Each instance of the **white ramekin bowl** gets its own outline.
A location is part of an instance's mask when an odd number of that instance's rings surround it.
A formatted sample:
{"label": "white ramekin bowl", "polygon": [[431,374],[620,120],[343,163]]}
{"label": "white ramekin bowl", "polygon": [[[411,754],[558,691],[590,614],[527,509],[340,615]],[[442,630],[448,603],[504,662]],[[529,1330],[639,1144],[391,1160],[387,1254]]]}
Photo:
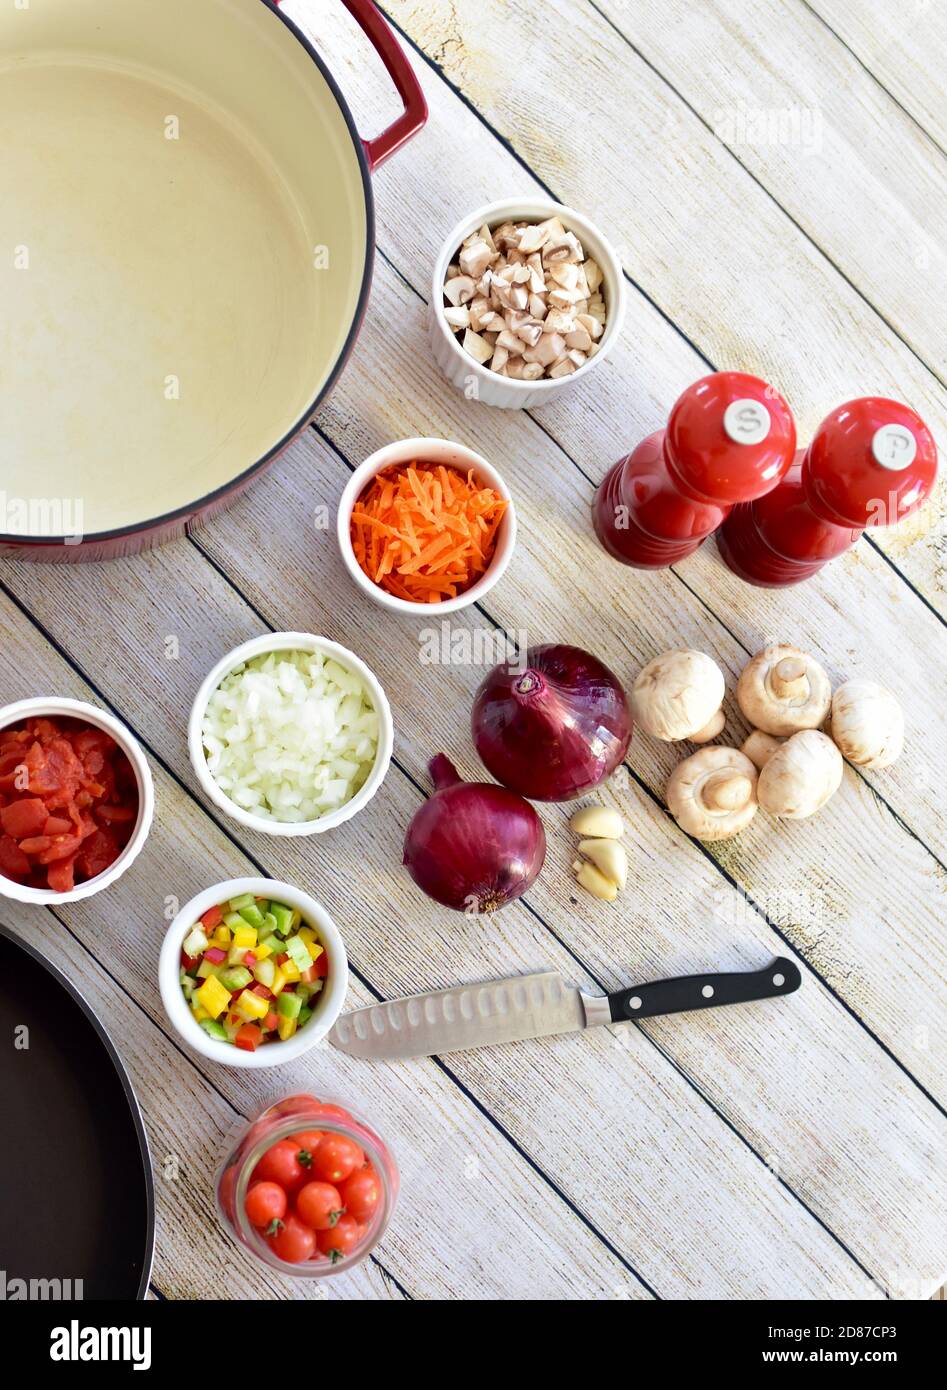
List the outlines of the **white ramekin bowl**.
{"label": "white ramekin bowl", "polygon": [[[338,541],[343,560],[351,576],[360,589],[385,608],[407,616],[428,618],[457,611],[482,599],[497,583],[509,565],[516,542],[516,517],[511,495],[501,476],[486,459],[459,443],[433,438],[410,438],[392,443],[373,454],[356,469],[343,492],[338,511],[337,524]],[[387,467],[413,460],[452,466],[465,473],[471,468],[479,481],[492,488],[509,503],[497,532],[494,556],[487,570],[476,583],[457,597],[428,604],[410,602],[388,593],[370,579],[358,563],[351,542],[351,516],[357,502],[374,476]]]}
{"label": "white ramekin bowl", "polygon": [[[351,819],[373,798],[388,771],[393,750],[393,722],[390,707],[382,686],[364,662],[346,648],[321,636],[296,632],[267,633],[241,644],[218,662],[201,685],[194,700],[188,726],[188,744],[191,761],[201,786],[209,798],[230,817],[245,827],[275,836],[304,836],[328,831]],[[202,739],[202,724],[210,697],[227,675],[237,667],[257,656],[279,650],[300,650],[322,653],[358,675],[363,681],[379,717],[379,737],[374,765],[368,779],[351,800],[317,820],[297,823],[283,822],[254,815],[234,803],[217,784],[208,767]]]}
{"label": "white ramekin bowl", "polygon": [[0,730],[19,724],[29,718],[73,718],[100,729],[111,735],[128,758],[135,774],[138,791],[138,816],[133,833],[124,850],[106,871],[66,892],[57,892],[20,885],[0,874],[0,895],[25,903],[48,906],[77,901],[91,897],[107,888],[127,870],[141,851],[150,830],[154,812],[154,790],[150,768],[139,744],[129,730],[110,714],[100,708],[78,700],[54,697],[37,697],[16,702],[0,709]]}
{"label": "white ramekin bowl", "polygon": [[[619,256],[596,226],[575,210],[547,199],[531,197],[494,202],[477,210],[459,222],[446,239],[434,264],[429,304],[429,337],[434,358],[447,379],[467,396],[495,407],[511,409],[538,407],[583,381],[603,363],[622,330],[626,300],[624,276]],[[587,254],[602,267],[607,322],[596,353],[569,377],[526,382],[503,377],[464,352],[459,338],[450,328],[443,316],[443,289],[447,270],[465,238],[485,224],[492,229],[506,221],[539,222],[556,215],[566,228],[576,234]]]}
{"label": "white ramekin bowl", "polygon": [[[344,1004],[348,980],[348,963],[342,936],[323,906],[305,892],[290,884],[264,878],[244,877],[217,884],[198,894],[177,913],[166,934],[159,957],[159,987],[166,1014],[182,1040],[193,1050],[225,1065],[246,1069],[269,1067],[296,1059],[326,1037],[339,1015]],[[282,902],[300,912],[305,920],[317,930],[328,957],[328,976],[309,1020],[289,1040],[263,1044],[254,1052],[244,1051],[233,1045],[212,1039],[195,1019],[180,987],[180,966],[183,941],[194,924],[209,908],[245,893]]]}

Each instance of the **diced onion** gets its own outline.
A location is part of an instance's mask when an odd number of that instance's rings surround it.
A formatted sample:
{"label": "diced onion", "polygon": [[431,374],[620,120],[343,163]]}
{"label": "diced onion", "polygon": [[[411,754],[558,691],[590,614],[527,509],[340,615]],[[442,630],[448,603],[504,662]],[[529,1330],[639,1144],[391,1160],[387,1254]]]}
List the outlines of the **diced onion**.
{"label": "diced onion", "polygon": [[261,818],[294,823],[314,821],[348,803],[366,781],[374,764],[379,738],[379,717],[362,678],[320,652],[277,651],[256,657],[228,674],[209,700],[201,728],[208,769],[221,790],[239,807]]}

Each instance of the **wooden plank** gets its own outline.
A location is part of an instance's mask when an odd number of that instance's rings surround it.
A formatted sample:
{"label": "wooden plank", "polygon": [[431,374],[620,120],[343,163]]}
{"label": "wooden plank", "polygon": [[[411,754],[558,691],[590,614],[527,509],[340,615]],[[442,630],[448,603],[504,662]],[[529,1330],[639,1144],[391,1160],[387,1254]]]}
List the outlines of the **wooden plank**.
{"label": "wooden plank", "polygon": [[[92,952],[47,911],[4,900],[0,904],[0,919],[65,972],[104,1023],[128,1070],[146,1123],[155,1181],[156,1239],[152,1284],[166,1298],[232,1299],[325,1297],[324,1285],[300,1284],[252,1262],[246,1252],[220,1227],[214,1206],[213,1180],[230,1136],[238,1132],[242,1114],[145,1013],[116,976],[97,962]],[[396,1298],[401,1296],[376,1263],[364,1263],[348,1278],[328,1282],[332,1296],[356,1299]],[[101,934],[93,944],[101,951]]]}
{"label": "wooden plank", "polygon": [[[643,434],[663,421],[676,394],[711,363],[756,372],[784,392],[796,414],[803,442],[833,405],[873,391],[909,401],[938,433],[945,395],[937,380],[704,126],[594,9],[562,0],[507,5],[501,0],[395,0],[388,12],[557,196],[594,219],[615,244],[638,291],[631,296],[623,349],[569,401],[536,413],[573,457],[600,472]],[[426,265],[420,283],[426,293],[435,246],[464,209],[503,195],[532,187],[529,175],[509,156],[492,151],[505,176],[497,178],[475,114],[457,115],[427,68],[424,81],[434,117],[427,136],[399,157],[399,197],[380,225],[380,245],[388,245],[395,222]],[[942,614],[945,610],[942,548],[944,483],[932,504],[898,530],[876,533],[874,541]],[[561,65],[556,45],[536,45],[533,36],[551,23],[570,38],[572,88],[583,93],[582,122],[577,126],[570,101],[534,97],[561,89]],[[332,26],[320,20],[319,40],[344,68],[345,50],[333,42]],[[659,401],[644,430],[637,427],[644,403]],[[456,157],[474,139],[479,154],[475,162]],[[530,81],[522,81],[523,53],[530,53]],[[433,155],[439,127],[447,154]],[[596,131],[594,147],[576,134]],[[800,601],[787,591],[787,608]]]}
{"label": "wooden plank", "polygon": [[774,199],[932,370],[941,374],[944,366],[944,330],[939,308],[947,290],[947,161],[842,43],[834,42],[820,19],[802,4],[767,5],[764,0],[715,0],[696,8],[682,0],[598,0],[597,8],[702,119],[744,168],[749,169]]}
{"label": "wooden plank", "polygon": [[[617,1046],[611,1029],[529,1045],[452,1055],[448,1071],[662,1296],[840,1297],[867,1292],[860,1268],[637,1028],[628,1028]],[[438,1191],[415,1191],[416,1209],[394,1226],[385,1244],[387,1266],[411,1292],[474,1291],[479,1296],[557,1296],[566,1287],[575,1298],[640,1286],[520,1157],[462,1101],[434,1062],[369,1069],[327,1048],[318,1053],[320,1081],[343,1097],[366,1092],[366,1107],[417,1161],[404,1163],[412,1189],[425,1175]],[[529,911],[516,905],[485,926],[446,917],[395,870],[403,827],[419,800],[415,788],[395,769],[374,802],[343,831],[301,842],[249,836],[245,842],[271,872],[309,885],[345,930],[352,960],[372,986],[390,996],[441,984],[551,966],[595,989],[576,963]],[[214,650],[259,629],[259,623],[193,548],[177,545],[97,573],[87,568],[73,572],[76,595],[98,580],[97,604],[109,658],[96,637],[61,613],[57,635],[77,661],[93,660],[105,690],[149,738],[166,750],[180,777],[193,786],[182,739],[183,711]],[[160,1017],[152,964],[160,933],[156,917],[169,890],[183,898],[215,876],[241,871],[242,857],[163,773],[158,773],[160,820],[137,866],[106,895],[62,912],[87,945],[100,940],[105,921],[110,951],[134,993],[153,1016]],[[892,1146],[892,1116],[900,1127],[895,1169],[913,1165],[927,1146],[928,1115],[905,1104],[903,1077],[892,1068],[879,1074],[872,1059],[880,1102],[871,1156],[858,1159],[878,1176],[875,1160]],[[25,619],[9,606],[1,669],[11,690],[30,688],[54,670],[58,688],[82,690],[80,678],[37,648]],[[888,1193],[884,1231],[859,1217],[870,1258],[887,1273],[901,1244],[924,1253],[932,1235],[914,1231],[914,1199]],[[727,1059],[708,1048],[706,1056],[724,1075],[746,1064],[759,1045],[757,1022],[731,1014]],[[122,927],[140,919],[142,902],[156,905],[148,951]],[[432,1226],[453,1230],[451,1268],[444,1270],[444,1252],[417,1237]],[[285,545],[309,544],[304,517],[287,515]],[[216,1084],[246,1094],[261,1082],[222,1070]],[[429,1134],[431,1076],[448,1133]],[[761,947],[744,943],[719,962],[759,963]],[[522,1184],[510,1200],[521,1220],[498,1203],[497,1173],[507,1189]],[[312,1075],[312,1059],[281,1071],[281,1082]],[[179,659],[160,668],[168,634],[180,638]],[[463,1185],[471,1160],[488,1181]],[[190,616],[202,604],[200,634],[187,635]],[[240,531],[244,548],[255,548],[250,524]],[[857,1182],[850,1200],[857,1209],[864,1198]],[[872,1181],[870,1205],[878,1207],[878,1182]],[[147,596],[159,593],[162,607],[148,607]],[[429,1156],[445,1159],[431,1176]]]}
{"label": "wooden plank", "polygon": [[[802,1178],[815,1192],[811,1205],[869,1265],[889,1279],[905,1249],[918,1251],[931,1236],[926,1207],[900,1195],[916,1189],[916,1174],[931,1167],[936,1116],[902,1074],[813,980],[778,1020],[772,1045],[752,1017],[713,1017],[683,1064],[704,1094],[766,1155],[777,1153],[788,1184]],[[671,1199],[678,1214],[706,1201],[706,1180],[686,1176],[695,1154],[678,1154],[677,1121],[665,1119],[667,1078],[632,1029],[619,1044],[586,1038],[451,1059],[451,1066],[573,1198],[577,1175],[566,1155],[571,1140],[563,1121],[562,1087],[584,1087],[588,1098],[640,1119],[646,1096],[649,1136],[675,1149],[673,1182],[649,1194],[648,1207]],[[278,606],[281,623],[318,626],[347,641],[358,628],[400,711],[414,684],[403,679],[417,653],[415,634],[383,620],[357,596],[332,554],[319,554],[318,575],[312,572],[311,502],[331,502],[344,481],[338,463],[334,485],[320,475],[319,458],[302,442],[289,452],[300,459],[288,488],[290,458],[208,534],[219,559],[241,551],[241,573],[260,607]],[[236,596],[192,558],[176,549],[107,570],[115,584],[96,587],[106,628],[121,631],[128,608],[142,615],[107,667],[108,690],[154,740],[183,762],[179,728],[192,691],[219,650],[259,629],[255,618],[237,619]],[[653,808],[629,789],[619,793],[633,830],[637,858],[651,866],[638,910],[651,924],[648,931],[575,902],[553,887],[534,900],[541,914],[607,985],[633,982],[624,962],[633,962],[639,978],[707,966],[749,968],[774,950],[771,933],[754,917],[740,921],[738,894],[729,897],[731,923],[695,922],[682,949],[680,919],[698,901],[703,914],[719,879]],[[575,965],[530,915],[514,907],[501,915],[487,937],[457,923],[446,936],[442,916],[391,870],[416,792],[391,778],[384,789],[384,817],[376,822],[377,801],[351,825],[352,847],[341,873],[345,893],[353,860],[381,891],[370,921],[396,923],[392,941],[357,929],[357,957],[372,980],[389,994],[490,975],[552,963],[575,977]],[[424,669],[421,711],[398,722],[397,754],[422,776],[413,728],[456,742],[457,712],[470,698],[463,688],[478,672]],[[83,570],[44,597],[58,576],[22,565],[15,579],[79,662],[94,660],[98,642],[72,622],[70,604],[85,605]],[[319,875],[320,893],[330,906],[340,872],[327,836],[304,847],[270,841],[260,851],[290,877]],[[181,653],[159,682],[161,706],[141,686],[139,672],[161,658],[169,634],[179,635]],[[832,1117],[802,1115],[824,1094],[826,1074],[837,1074],[840,1056],[852,1070]],[[541,884],[569,882],[560,811],[549,810],[553,860]],[[628,1155],[608,1153],[630,1186],[621,1207],[627,1222],[651,1170],[628,1172]],[[675,1116],[683,1107],[694,1134],[708,1126],[694,1111],[695,1096],[673,1071]],[[190,615],[201,605],[214,650],[187,640]],[[597,1224],[601,1220],[593,1178],[585,1176],[576,1195]],[[803,1075],[788,1091],[780,1080],[784,1056],[792,1056]],[[263,541],[272,537],[278,515],[282,562],[275,570]],[[652,1210],[647,1229],[631,1245],[637,1263],[657,1216]],[[145,608],[149,591],[162,593],[161,611]],[[663,1044],[677,1062],[677,1036]],[[634,1052],[635,1076],[628,1077],[627,1050]],[[865,1075],[873,1077],[866,1119]],[[646,1278],[655,1276],[649,1245]],[[833,1143],[821,1142],[828,1125]]]}
{"label": "wooden plank", "polygon": [[884,0],[802,0],[857,56],[859,60],[944,151],[947,146],[947,108],[945,104],[941,65],[931,57],[947,50],[947,17],[942,6],[926,0],[917,0],[910,6],[893,6]]}

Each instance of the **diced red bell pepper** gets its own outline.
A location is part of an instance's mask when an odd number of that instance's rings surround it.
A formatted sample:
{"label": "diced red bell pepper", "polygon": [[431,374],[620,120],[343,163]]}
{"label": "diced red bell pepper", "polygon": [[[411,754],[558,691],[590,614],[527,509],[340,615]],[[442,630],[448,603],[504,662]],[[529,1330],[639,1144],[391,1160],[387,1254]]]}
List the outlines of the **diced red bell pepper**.
{"label": "diced red bell pepper", "polygon": [[262,1041],[262,1031],[257,1024],[244,1023],[234,1037],[235,1046],[243,1050],[254,1052]]}
{"label": "diced red bell pepper", "polygon": [[[46,805],[40,798],[24,798],[12,802],[0,811],[0,825],[5,833],[18,840],[43,834],[48,816]],[[65,829],[68,830],[72,827],[67,823]]]}
{"label": "diced red bell pepper", "polygon": [[185,953],[182,948],[180,959],[181,965],[187,972],[197,968],[200,963],[200,957],[191,957]]}
{"label": "diced red bell pepper", "polygon": [[258,982],[252,987],[251,992],[255,993],[259,996],[265,999],[269,999],[273,997],[272,991],[261,983]]}
{"label": "diced red bell pepper", "polygon": [[201,923],[207,929],[214,929],[222,923],[223,919],[223,913],[222,909],[219,905],[215,905],[206,911],[201,917]]}
{"label": "diced red bell pepper", "polygon": [[328,974],[328,953],[324,950],[313,964],[312,968],[315,973],[315,978],[326,978]]}
{"label": "diced red bell pepper", "polygon": [[243,958],[242,963],[246,968],[251,969],[257,964],[257,959],[255,954],[250,950],[248,950]]}
{"label": "diced red bell pepper", "polygon": [[278,1027],[278,1014],[274,1011],[270,1011],[265,1017],[263,1021],[263,1025],[266,1029],[271,1031],[274,1030]]}

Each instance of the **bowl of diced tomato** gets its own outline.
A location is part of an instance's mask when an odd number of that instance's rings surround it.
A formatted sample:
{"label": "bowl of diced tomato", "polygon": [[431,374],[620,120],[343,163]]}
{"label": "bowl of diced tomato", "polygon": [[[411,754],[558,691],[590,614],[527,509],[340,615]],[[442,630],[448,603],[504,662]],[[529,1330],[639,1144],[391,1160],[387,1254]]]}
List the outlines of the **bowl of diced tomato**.
{"label": "bowl of diced tomato", "polygon": [[347,988],[348,964],[342,936],[323,906],[296,886],[275,880],[247,877],[218,884],[197,895],[179,911],[168,929],[159,958],[159,983],[165,1010],[182,1039],[200,1054],[226,1065],[245,1068],[272,1066],[298,1057],[326,1036],[341,1012]]}
{"label": "bowl of diced tomato", "polygon": [[106,711],[78,700],[46,697],[20,701],[0,709],[0,894],[27,903],[50,905],[83,899],[102,891],[126,871],[141,850],[150,829],[154,807],[153,783],[147,760],[132,733]]}
{"label": "bowl of diced tomato", "polygon": [[346,1271],[364,1259],[383,1237],[397,1203],[399,1176],[392,1152],[370,1123],[350,1108],[308,1095],[295,1095],[273,1104],[244,1130],[220,1167],[215,1188],[219,1214],[232,1235],[260,1260],[285,1274],[303,1278],[317,1278]]}

